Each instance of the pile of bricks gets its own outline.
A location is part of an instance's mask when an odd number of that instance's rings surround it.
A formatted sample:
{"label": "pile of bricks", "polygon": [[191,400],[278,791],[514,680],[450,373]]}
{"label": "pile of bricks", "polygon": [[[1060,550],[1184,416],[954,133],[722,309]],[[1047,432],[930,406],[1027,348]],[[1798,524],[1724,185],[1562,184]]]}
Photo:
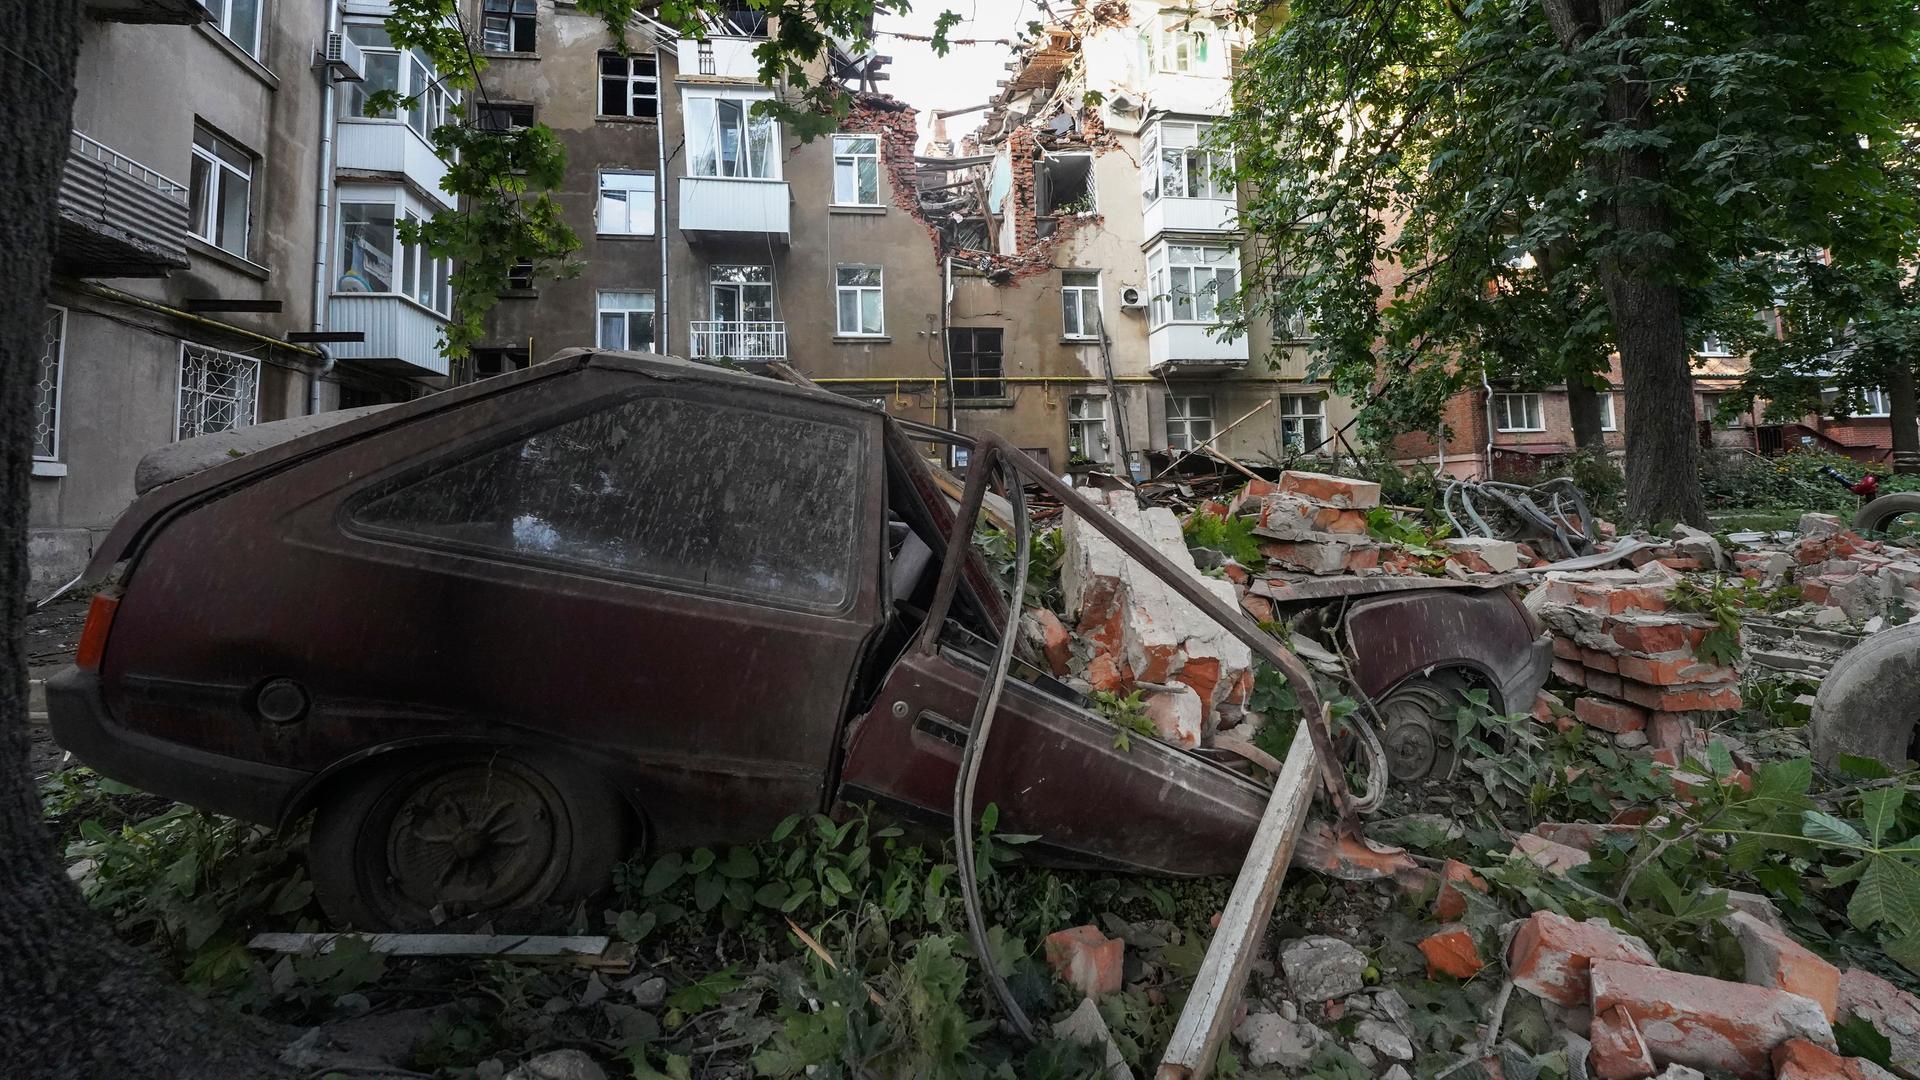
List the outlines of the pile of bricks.
{"label": "pile of bricks", "polygon": [[1864,538],[1839,526],[1838,520],[1825,515],[1806,515],[1801,522],[1802,536],[1784,550],[1738,552],[1732,556],[1742,575],[1770,588],[1789,583],[1797,585],[1803,600],[1831,610],[1834,614],[1818,613],[1815,624],[1833,625],[1920,613],[1920,559],[1912,549],[1891,546]]}
{"label": "pile of bricks", "polygon": [[[1895,1068],[1914,1053],[1915,1039],[1902,1030],[1920,1011],[1920,1002],[1868,972],[1839,970],[1791,938],[1768,900],[1746,894],[1728,893],[1730,911],[1721,921],[1742,952],[1743,978],[1735,982],[1664,969],[1644,943],[1598,918],[1580,922],[1551,911],[1538,911],[1503,935],[1507,972],[1515,987],[1538,996],[1559,1023],[1587,1031],[1587,1073],[1599,1080],[1646,1080],[1664,1069],[1703,1070],[1755,1080],[1891,1080],[1891,1074],[1868,1060],[1838,1055],[1832,1025],[1858,1018],[1895,1037]],[[1484,967],[1482,942],[1458,922],[1446,925],[1420,943],[1433,977],[1472,978]],[[1448,881],[1469,884],[1479,881],[1464,869]],[[1436,903],[1436,915],[1449,898],[1445,888]]]}
{"label": "pile of bricks", "polygon": [[1701,659],[1695,652],[1715,625],[1707,617],[1669,612],[1669,597],[1679,574],[1656,560],[1637,569],[1553,573],[1527,598],[1527,605],[1553,633],[1554,675],[1587,692],[1573,703],[1573,717],[1589,727],[1610,733],[1625,749],[1648,745],[1682,758],[1695,744],[1701,714],[1740,707],[1739,675],[1732,666]]}
{"label": "pile of bricks", "polygon": [[1227,513],[1248,513],[1258,518],[1253,532],[1265,539],[1260,549],[1271,567],[1316,576],[1356,573],[1380,567],[1382,545],[1369,538],[1366,512],[1380,505],[1379,484],[1317,473],[1285,471],[1276,484],[1255,480],[1243,489]]}

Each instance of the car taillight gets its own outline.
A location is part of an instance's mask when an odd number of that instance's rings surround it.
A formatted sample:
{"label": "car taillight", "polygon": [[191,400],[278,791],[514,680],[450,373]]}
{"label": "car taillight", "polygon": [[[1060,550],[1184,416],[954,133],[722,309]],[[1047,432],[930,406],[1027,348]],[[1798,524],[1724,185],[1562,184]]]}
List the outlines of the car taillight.
{"label": "car taillight", "polygon": [[107,639],[120,599],[118,592],[102,592],[96,594],[92,599],[75,655],[75,665],[84,670],[95,671],[99,670]]}

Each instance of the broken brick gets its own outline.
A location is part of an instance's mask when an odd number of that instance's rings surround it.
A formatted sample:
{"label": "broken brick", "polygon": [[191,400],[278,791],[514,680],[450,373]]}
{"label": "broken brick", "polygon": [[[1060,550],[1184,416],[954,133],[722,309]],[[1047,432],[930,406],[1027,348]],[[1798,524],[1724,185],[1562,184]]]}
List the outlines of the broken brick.
{"label": "broken brick", "polygon": [[1109,939],[1096,927],[1090,924],[1052,933],[1045,940],[1045,952],[1048,964],[1059,977],[1090,998],[1121,990],[1125,943],[1120,939]]}
{"label": "broken brick", "polygon": [[1619,694],[1632,703],[1657,712],[1692,712],[1737,709],[1741,704],[1741,695],[1737,686],[1688,686],[1672,687],[1650,686],[1631,681],[1624,681]]}
{"label": "broken brick", "polygon": [[1609,634],[1616,643],[1629,651],[1647,655],[1653,655],[1695,649],[1707,633],[1705,628],[1658,616],[1622,616],[1609,621]]}
{"label": "broken brick", "polygon": [[1449,923],[1460,918],[1466,913],[1467,901],[1461,890],[1463,886],[1484,894],[1490,890],[1487,882],[1474,873],[1470,867],[1457,860],[1448,859],[1441,868],[1439,888],[1434,901],[1433,912],[1436,917]]}
{"label": "broken brick", "polygon": [[1583,648],[1580,651],[1580,659],[1583,665],[1591,669],[1608,673],[1616,673],[1620,671],[1620,664],[1621,660],[1610,654],[1599,650]]}
{"label": "broken brick", "polygon": [[1639,1030],[1631,1015],[1623,1008],[1616,1007],[1604,1012],[1595,1012],[1589,1028],[1590,1047],[1588,1061],[1589,1073],[1600,1080],[1643,1080],[1655,1074],[1655,1065]]}
{"label": "broken brick", "polygon": [[1891,1066],[1902,1076],[1920,1076],[1920,1001],[1881,977],[1860,969],[1850,969],[1841,974],[1838,995],[1839,1012],[1844,1021],[1863,1017],[1892,1042]]}
{"label": "broken brick", "polygon": [[1298,494],[1333,506],[1363,510],[1378,506],[1380,497],[1380,485],[1373,482],[1305,471],[1287,470],[1282,472],[1279,482],[1280,492]]}
{"label": "broken brick", "polygon": [[1620,1007],[1634,1019],[1655,1061],[1673,1062],[1699,1069],[1720,1070],[1756,1080],[1769,1076],[1773,1049],[1791,1038],[1802,1037],[1829,1049],[1834,1045],[1830,1026],[1818,1004],[1807,998],[1779,990],[1600,958],[1590,965],[1591,1002],[1596,1014]]}
{"label": "broken brick", "polygon": [[1688,653],[1675,657],[1651,658],[1628,655],[1619,658],[1617,671],[1624,677],[1638,682],[1660,686],[1687,684],[1728,683],[1738,681],[1738,676],[1732,667],[1704,662]]}
{"label": "broken brick", "polygon": [[1123,692],[1132,682],[1131,673],[1126,671],[1110,652],[1100,652],[1092,657],[1084,673],[1085,679],[1094,690],[1106,692]]}
{"label": "broken brick", "polygon": [[1782,1043],[1772,1051],[1771,1059],[1776,1080],[1893,1080],[1894,1075],[1868,1059],[1843,1057],[1805,1039],[1795,1038]]}
{"label": "broken brick", "polygon": [[1565,659],[1557,658],[1552,661],[1552,674],[1563,681],[1576,686],[1584,686],[1586,681],[1586,673],[1584,668],[1577,662]]}
{"label": "broken brick", "polygon": [[1539,911],[1518,929],[1509,947],[1508,968],[1515,985],[1545,999],[1570,1008],[1588,1003],[1589,994],[1589,971],[1597,959],[1648,965],[1656,964],[1653,954],[1638,939],[1620,933],[1598,917],[1582,923],[1553,912]]}
{"label": "broken brick", "polygon": [[1556,635],[1551,638],[1551,647],[1554,657],[1576,663],[1581,661],[1582,648],[1571,639]]}
{"label": "broken brick", "polygon": [[1055,613],[1044,607],[1028,608],[1026,613],[1039,631],[1041,651],[1052,673],[1056,676],[1066,675],[1071,657],[1071,637],[1068,630]]}
{"label": "broken brick", "polygon": [[1597,696],[1584,696],[1574,702],[1574,715],[1584,724],[1615,734],[1643,729],[1647,722],[1647,712],[1636,706]]}
{"label": "broken brick", "polygon": [[[1542,869],[1557,875],[1562,875],[1574,868],[1586,864],[1591,858],[1587,852],[1528,833],[1516,838],[1513,852],[1526,858]],[[1569,774],[1568,781],[1572,782],[1577,776]]]}
{"label": "broken brick", "polygon": [[1430,977],[1446,976],[1462,980],[1475,977],[1485,966],[1469,930],[1460,924],[1449,924],[1421,941],[1418,947],[1426,959]]}
{"label": "broken brick", "polygon": [[1839,970],[1777,928],[1747,912],[1735,911],[1722,920],[1741,945],[1745,968],[1745,981],[1755,985],[1768,986],[1810,998],[1819,1004],[1830,1022],[1838,1017]]}

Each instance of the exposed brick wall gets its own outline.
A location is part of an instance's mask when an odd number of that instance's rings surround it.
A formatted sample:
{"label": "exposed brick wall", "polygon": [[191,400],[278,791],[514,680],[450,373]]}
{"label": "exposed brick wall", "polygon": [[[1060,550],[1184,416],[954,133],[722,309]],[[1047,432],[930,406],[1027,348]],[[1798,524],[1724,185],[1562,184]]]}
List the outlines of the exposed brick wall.
{"label": "exposed brick wall", "polygon": [[888,176],[895,204],[921,224],[928,232],[932,252],[937,262],[941,244],[939,230],[927,220],[919,203],[917,170],[914,157],[917,140],[917,111],[907,104],[887,95],[872,93],[854,94],[848,115],[839,127],[843,132],[876,133],[882,136],[881,163]]}

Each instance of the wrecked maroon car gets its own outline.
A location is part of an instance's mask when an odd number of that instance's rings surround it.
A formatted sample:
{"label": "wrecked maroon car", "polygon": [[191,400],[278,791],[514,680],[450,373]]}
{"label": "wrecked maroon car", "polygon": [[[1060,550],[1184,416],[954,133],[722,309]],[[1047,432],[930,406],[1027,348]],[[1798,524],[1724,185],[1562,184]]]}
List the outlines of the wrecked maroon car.
{"label": "wrecked maroon car", "polygon": [[[876,408],[816,389],[661,357],[574,350],[526,370],[390,407],[289,421],[174,445],[143,465],[142,494],[100,546],[88,576],[99,584],[74,666],[48,682],[49,711],[57,740],[102,774],[213,811],[278,826],[315,812],[308,860],[324,910],[341,925],[401,928],[589,895],[633,844],[667,848],[762,839],[785,815],[871,801],[900,817],[947,820],[963,745],[1007,602],[971,550],[950,605],[933,601],[955,513],[906,429]],[[1143,738],[1116,749],[1112,728],[1067,684],[1016,660],[979,775],[979,804],[997,803],[1003,828],[1042,835],[1028,850],[1053,863],[1188,875],[1231,873],[1241,864],[1268,790],[1233,761]],[[1274,597],[1278,610],[1338,623],[1355,651],[1354,680],[1381,708],[1397,773],[1438,760],[1463,687],[1483,686],[1500,706],[1526,708],[1546,674],[1541,631],[1507,590],[1444,580],[1373,585],[1356,579]],[[932,607],[947,611],[938,634],[921,634]]]}

